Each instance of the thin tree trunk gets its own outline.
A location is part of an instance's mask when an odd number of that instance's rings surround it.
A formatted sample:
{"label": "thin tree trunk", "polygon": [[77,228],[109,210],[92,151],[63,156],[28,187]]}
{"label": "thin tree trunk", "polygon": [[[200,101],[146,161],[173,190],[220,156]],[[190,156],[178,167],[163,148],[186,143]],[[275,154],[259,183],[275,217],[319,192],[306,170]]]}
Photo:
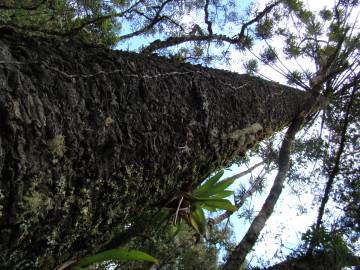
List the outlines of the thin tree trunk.
{"label": "thin tree trunk", "polygon": [[244,263],[247,255],[251,250],[255,244],[266,222],[271,215],[278,199],[279,198],[283,188],[283,184],[286,178],[288,172],[289,166],[291,148],[296,134],[301,128],[304,122],[305,116],[310,112],[301,113],[292,123],[285,134],[279,154],[278,164],[279,168],[272,187],[260,211],[251,224],[246,234],[240,242],[230,254],[222,269],[223,270],[238,270]]}
{"label": "thin tree trunk", "polygon": [[112,247],[123,244],[125,238],[120,237],[129,227],[144,228],[149,227],[149,217],[180,191],[188,190],[215,170],[227,165],[235,158],[242,154],[258,140],[288,125],[296,115],[306,107],[311,97],[307,93],[254,77],[179,63],[155,56],[146,57],[97,47],[41,38],[29,38],[16,33],[3,27],[0,32],[0,269],[50,269],[69,260],[98,250],[110,242]]}

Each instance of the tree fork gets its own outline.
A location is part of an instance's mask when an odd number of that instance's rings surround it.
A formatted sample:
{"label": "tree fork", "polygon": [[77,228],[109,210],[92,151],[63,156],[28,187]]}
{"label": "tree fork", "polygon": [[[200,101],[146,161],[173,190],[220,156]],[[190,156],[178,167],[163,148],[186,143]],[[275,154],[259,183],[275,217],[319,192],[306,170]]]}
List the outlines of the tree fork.
{"label": "tree fork", "polygon": [[57,39],[26,37],[4,27],[0,32],[0,263],[1,269],[50,269],[78,256],[97,251],[123,233],[131,226],[150,226],[145,221],[176,193],[190,189],[215,170],[223,167],[242,154],[258,140],[288,125],[310,103],[311,95],[301,91],[254,77],[177,62],[154,56],[144,56],[105,49],[100,47],[70,43]]}

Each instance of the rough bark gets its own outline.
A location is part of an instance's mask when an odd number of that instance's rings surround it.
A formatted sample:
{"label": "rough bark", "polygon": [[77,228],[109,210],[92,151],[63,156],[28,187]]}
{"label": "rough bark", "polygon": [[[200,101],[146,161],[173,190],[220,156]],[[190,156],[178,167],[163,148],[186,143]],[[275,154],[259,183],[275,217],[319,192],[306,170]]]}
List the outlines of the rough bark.
{"label": "rough bark", "polygon": [[214,170],[226,165],[261,138],[287,125],[306,105],[311,97],[303,92],[253,77],[176,62],[153,56],[143,56],[73,43],[66,43],[61,40],[25,37],[8,29],[0,29],[0,269],[50,269],[72,258],[96,251],[108,243],[114,245],[121,244],[121,235],[129,226],[146,227],[144,220],[178,192],[190,188]]}

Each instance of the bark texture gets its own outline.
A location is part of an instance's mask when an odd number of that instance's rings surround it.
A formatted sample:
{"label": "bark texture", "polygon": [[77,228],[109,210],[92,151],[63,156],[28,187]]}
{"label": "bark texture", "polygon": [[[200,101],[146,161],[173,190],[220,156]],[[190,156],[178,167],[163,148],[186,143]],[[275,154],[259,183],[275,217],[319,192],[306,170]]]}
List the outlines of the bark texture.
{"label": "bark texture", "polygon": [[132,225],[147,226],[140,222],[160,207],[180,190],[189,189],[216,169],[226,165],[261,138],[287,125],[306,105],[311,97],[300,91],[253,77],[176,62],[153,56],[143,56],[52,39],[25,37],[9,29],[0,29],[0,269],[50,269],[74,257],[95,251],[110,242]]}

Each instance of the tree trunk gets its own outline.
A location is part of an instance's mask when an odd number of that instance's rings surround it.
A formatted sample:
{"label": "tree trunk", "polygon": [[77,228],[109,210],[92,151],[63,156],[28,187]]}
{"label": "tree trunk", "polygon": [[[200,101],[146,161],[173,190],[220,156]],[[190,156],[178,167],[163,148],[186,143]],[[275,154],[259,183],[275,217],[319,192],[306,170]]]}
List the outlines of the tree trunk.
{"label": "tree trunk", "polygon": [[8,29],[1,29],[0,37],[0,269],[50,269],[74,257],[95,251],[109,243],[113,246],[122,243],[111,241],[132,225],[149,226],[140,222],[153,213],[180,190],[188,190],[215,170],[229,164],[231,160],[241,155],[258,140],[284,127],[306,106],[312,97],[301,91],[253,77],[176,62],[153,56],[146,57],[135,54],[108,50],[103,48],[41,38],[24,37]]}

